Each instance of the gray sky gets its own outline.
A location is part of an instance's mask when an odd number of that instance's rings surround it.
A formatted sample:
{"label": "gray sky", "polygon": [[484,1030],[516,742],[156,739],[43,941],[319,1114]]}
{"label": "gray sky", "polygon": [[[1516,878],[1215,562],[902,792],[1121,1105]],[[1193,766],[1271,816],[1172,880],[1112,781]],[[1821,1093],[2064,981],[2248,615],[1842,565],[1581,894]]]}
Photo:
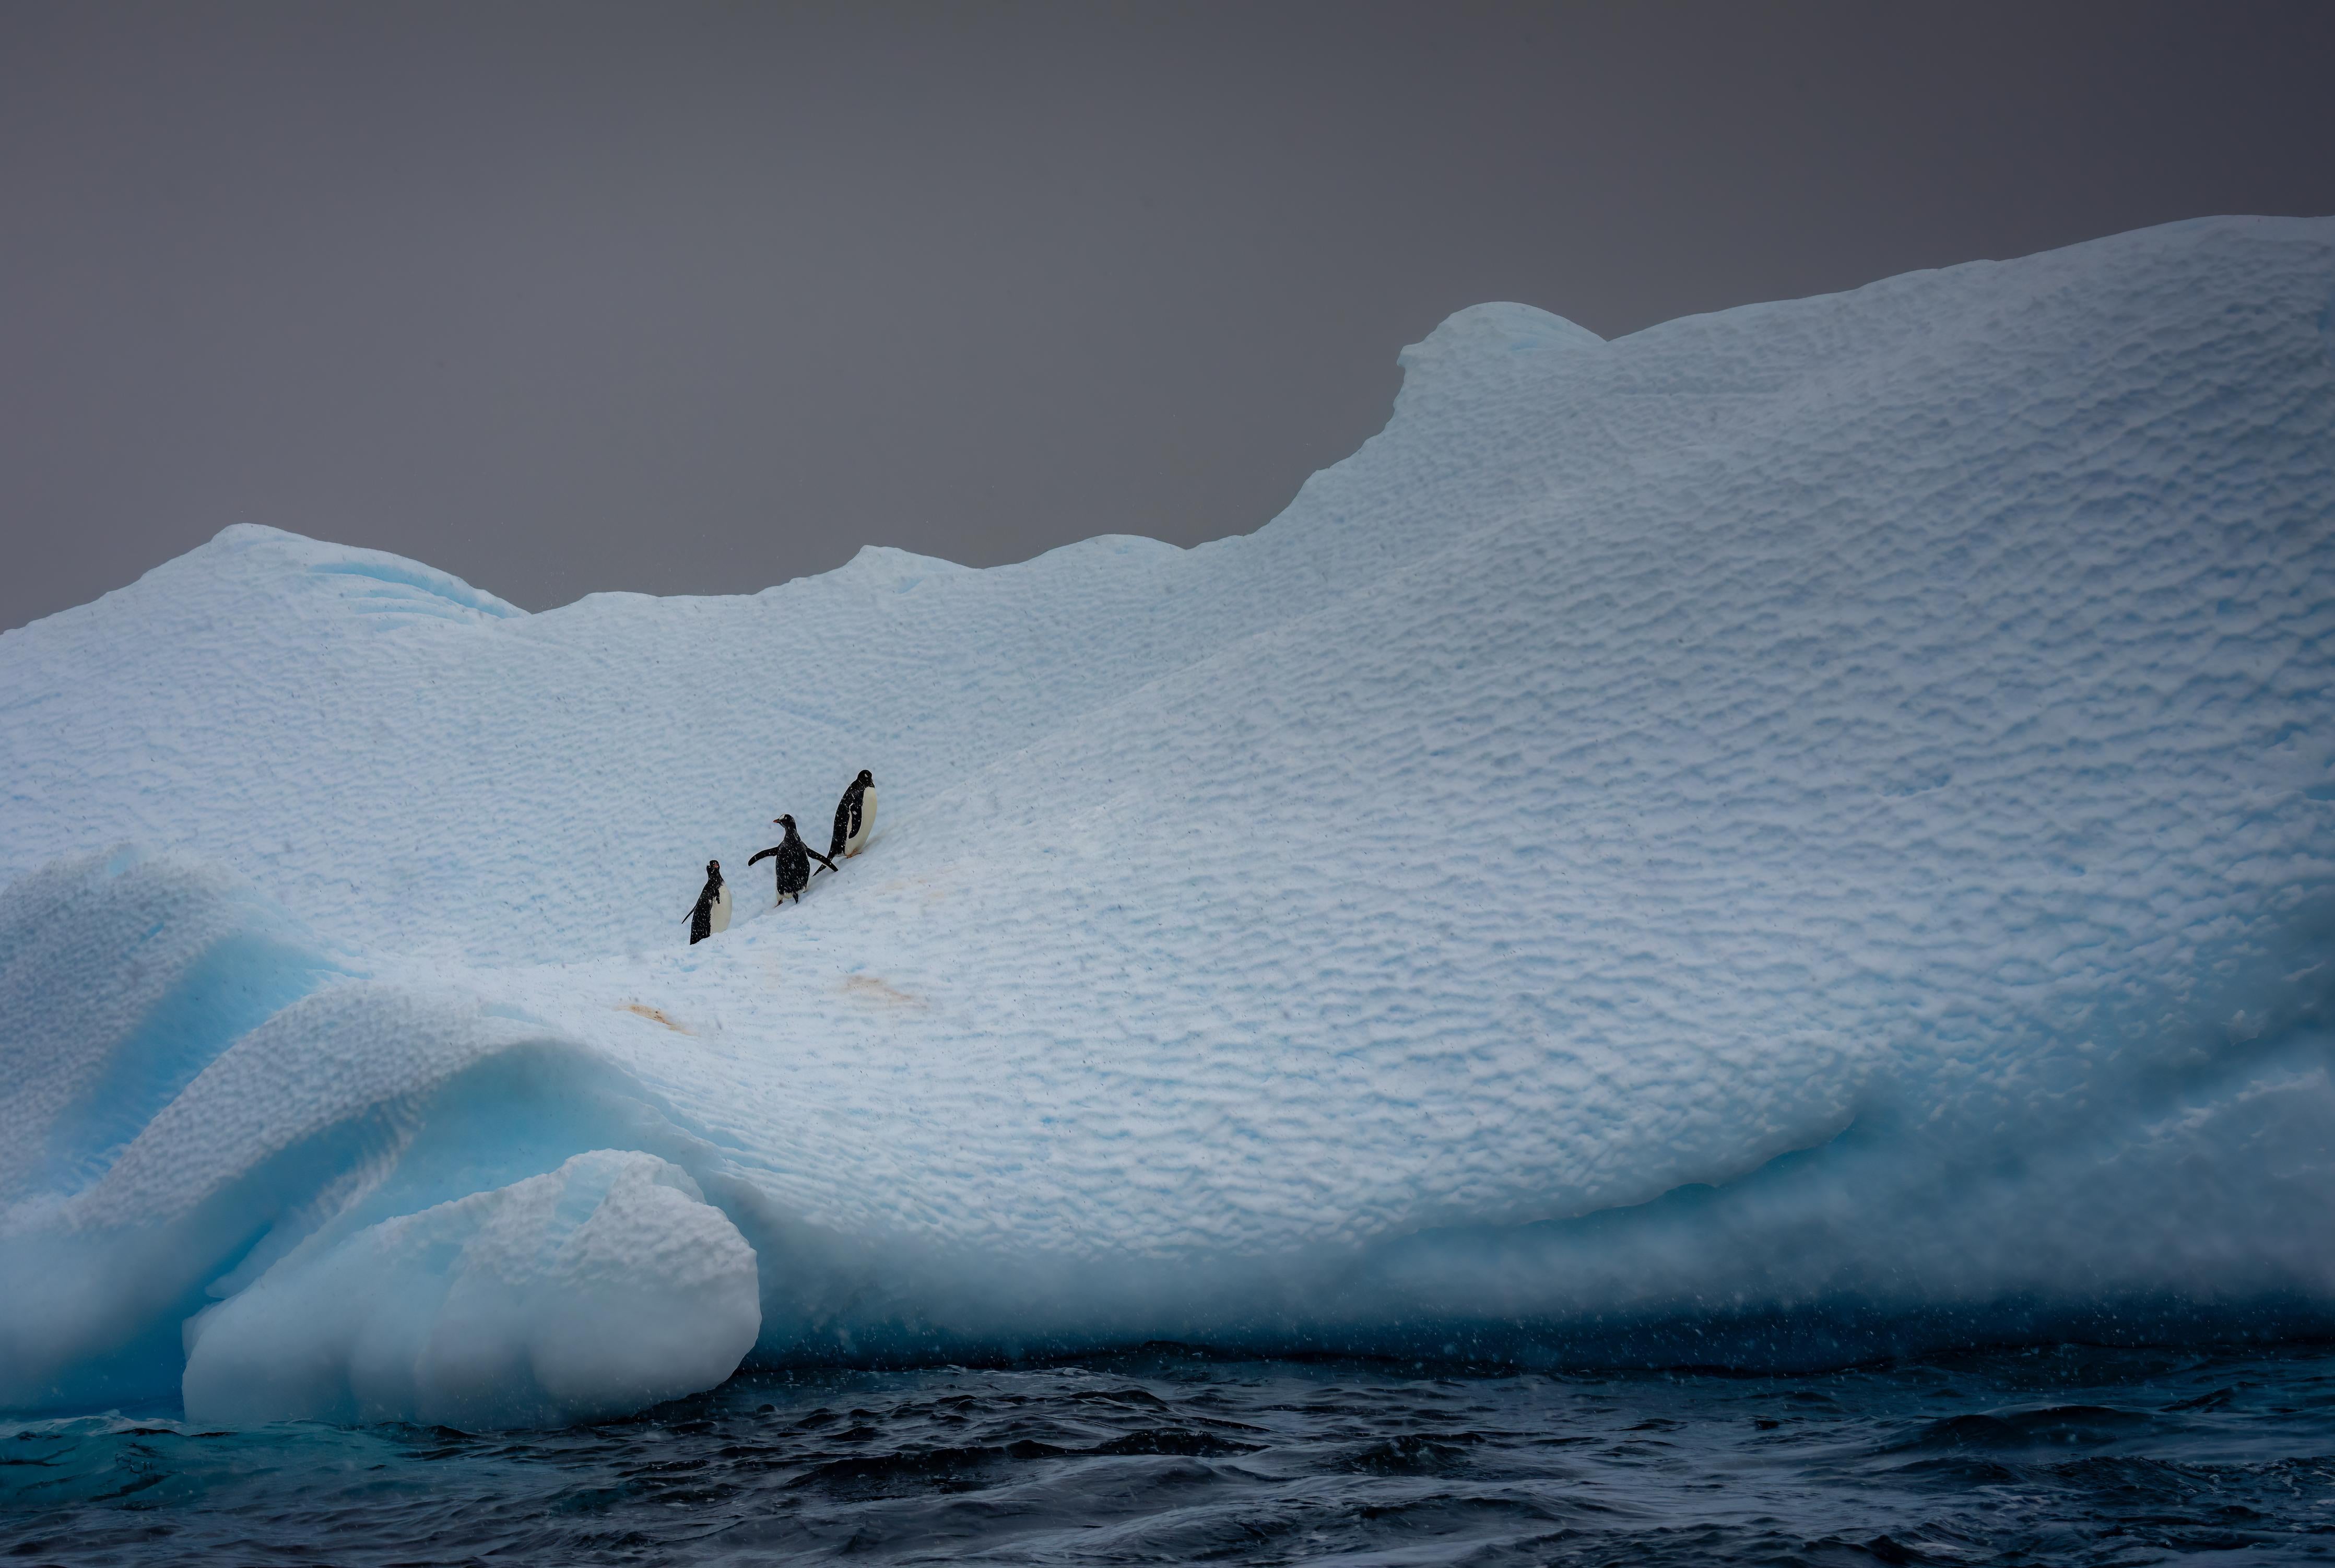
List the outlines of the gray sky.
{"label": "gray sky", "polygon": [[886,543],[985,566],[1109,530],[1188,542],[1253,529],[1384,421],[1398,349],[1466,304],[1520,299],[1613,335],[1683,314],[1847,287],[1911,268],[2012,255],[2203,213],[2335,213],[2335,5],[879,5],[12,3],[0,27],[0,627],[84,601],[241,520],[416,556],[534,609],[594,591],[749,592]]}

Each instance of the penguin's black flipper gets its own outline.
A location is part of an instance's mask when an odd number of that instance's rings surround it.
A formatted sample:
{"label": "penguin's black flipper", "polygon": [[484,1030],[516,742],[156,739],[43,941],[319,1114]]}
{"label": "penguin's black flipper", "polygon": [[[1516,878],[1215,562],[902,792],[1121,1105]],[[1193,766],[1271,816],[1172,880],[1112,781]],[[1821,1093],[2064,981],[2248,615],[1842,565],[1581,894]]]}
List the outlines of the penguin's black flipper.
{"label": "penguin's black flipper", "polygon": [[819,861],[830,871],[834,871],[838,869],[832,861],[826,856],[821,855],[817,851],[809,850],[806,844],[805,848],[806,854],[811,858]]}
{"label": "penguin's black flipper", "polygon": [[769,847],[751,856],[748,863],[750,866],[767,857],[776,856],[784,846]]}

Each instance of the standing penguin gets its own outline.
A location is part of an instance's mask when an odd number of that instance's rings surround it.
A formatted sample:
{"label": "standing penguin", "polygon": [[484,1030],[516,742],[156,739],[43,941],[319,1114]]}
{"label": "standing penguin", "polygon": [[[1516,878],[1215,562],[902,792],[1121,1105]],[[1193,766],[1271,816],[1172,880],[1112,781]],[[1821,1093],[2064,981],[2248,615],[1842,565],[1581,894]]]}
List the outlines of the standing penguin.
{"label": "standing penguin", "polygon": [[829,857],[847,857],[859,854],[872,830],[877,801],[871,772],[862,769],[842,796],[836,809]]}
{"label": "standing penguin", "polygon": [[727,928],[732,909],[732,893],[722,875],[718,859],[707,862],[707,880],[691,915],[691,945]]}
{"label": "standing penguin", "polygon": [[799,905],[800,894],[810,877],[809,860],[818,859],[830,870],[836,869],[830,858],[809,848],[799,837],[795,822],[790,814],[773,820],[784,828],[784,837],[780,845],[760,851],[750,858],[750,866],[766,857],[775,857],[777,897],[782,904],[790,894]]}

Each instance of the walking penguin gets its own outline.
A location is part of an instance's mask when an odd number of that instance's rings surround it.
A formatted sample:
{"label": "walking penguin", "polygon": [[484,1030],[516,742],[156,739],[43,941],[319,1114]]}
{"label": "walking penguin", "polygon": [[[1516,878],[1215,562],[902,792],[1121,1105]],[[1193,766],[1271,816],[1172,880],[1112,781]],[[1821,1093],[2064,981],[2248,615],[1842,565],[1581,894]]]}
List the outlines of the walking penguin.
{"label": "walking penguin", "polygon": [[836,809],[829,857],[838,858],[856,856],[864,848],[873,828],[877,800],[871,772],[863,769],[845,791]]}
{"label": "walking penguin", "polygon": [[714,934],[727,929],[732,908],[732,894],[722,876],[718,860],[709,860],[706,866],[707,879],[691,915],[691,945]]}
{"label": "walking penguin", "polygon": [[767,857],[775,857],[776,887],[779,901],[782,904],[790,894],[797,902],[810,876],[809,860],[818,859],[830,870],[836,869],[830,858],[809,848],[799,836],[794,818],[789,814],[773,820],[784,828],[784,837],[780,845],[760,851],[750,858],[749,866]]}

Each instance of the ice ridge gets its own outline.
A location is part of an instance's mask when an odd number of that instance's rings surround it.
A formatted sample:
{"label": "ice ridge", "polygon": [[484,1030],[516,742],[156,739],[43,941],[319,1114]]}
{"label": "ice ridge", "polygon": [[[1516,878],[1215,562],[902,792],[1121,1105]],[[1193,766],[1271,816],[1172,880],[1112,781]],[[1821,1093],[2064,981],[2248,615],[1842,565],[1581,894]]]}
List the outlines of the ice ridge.
{"label": "ice ridge", "polygon": [[[594,1418],[715,1382],[738,1363],[996,1357],[1161,1338],[1247,1349],[1797,1364],[1976,1338],[2335,1329],[2335,1275],[2317,1242],[2335,1217],[2335,364],[2328,350],[2335,220],[2200,222],[1666,324],[1610,342],[1522,305],[1476,306],[1410,349],[1390,425],[1255,534],[1191,550],[1108,536],[988,572],[871,549],[839,571],[732,599],[602,595],[529,616],[431,569],[263,529],[236,530],[117,595],[0,638],[0,1405],[29,1409],[177,1396],[198,1420],[407,1418],[480,1427]],[[869,851],[783,911],[743,863],[780,808],[814,825],[861,766],[883,793]],[[682,924],[712,854],[748,895],[731,931],[692,948]]]}

